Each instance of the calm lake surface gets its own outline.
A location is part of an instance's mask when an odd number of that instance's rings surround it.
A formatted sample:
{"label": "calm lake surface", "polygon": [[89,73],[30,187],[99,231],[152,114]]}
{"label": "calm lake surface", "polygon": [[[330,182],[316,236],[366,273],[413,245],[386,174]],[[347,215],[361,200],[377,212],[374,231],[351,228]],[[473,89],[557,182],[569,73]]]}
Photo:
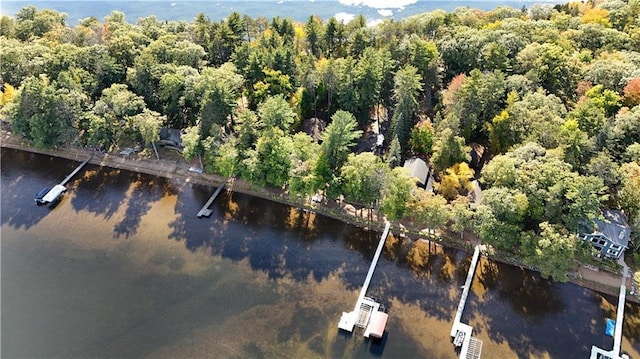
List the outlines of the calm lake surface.
{"label": "calm lake surface", "polygon": [[[471,254],[435,245],[418,270],[405,261],[407,247],[391,236],[367,292],[385,305],[391,316],[382,342],[364,340],[361,329],[349,337],[336,329],[342,311],[352,310],[380,235],[273,202],[235,193],[221,195],[211,208],[215,211],[209,219],[196,219],[196,213],[214,188],[91,165],[68,184],[68,192],[54,209],[34,206],[33,197],[42,187],[57,183],[76,166],[77,162],[2,148],[1,169],[1,358],[142,358],[218,357],[222,358],[456,358],[449,332]],[[605,318],[615,318],[617,299],[569,284],[551,284],[534,273],[514,267],[481,260],[463,317],[482,341],[484,358],[587,358],[592,343],[610,349],[614,341],[604,335]],[[640,359],[640,306],[627,304],[622,350]]]}

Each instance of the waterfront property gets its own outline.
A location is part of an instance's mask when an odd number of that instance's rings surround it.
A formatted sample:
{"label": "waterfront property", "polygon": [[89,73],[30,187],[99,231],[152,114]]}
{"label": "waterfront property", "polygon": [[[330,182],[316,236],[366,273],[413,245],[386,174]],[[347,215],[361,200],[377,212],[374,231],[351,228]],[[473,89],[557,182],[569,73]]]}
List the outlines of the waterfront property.
{"label": "waterfront property", "polygon": [[627,218],[622,212],[615,210],[605,210],[603,213],[604,220],[598,219],[594,220],[594,226],[583,223],[582,227],[578,236],[583,240],[590,242],[600,253],[600,255],[608,258],[617,259],[621,256],[624,251],[628,246],[631,230],[627,223]]}

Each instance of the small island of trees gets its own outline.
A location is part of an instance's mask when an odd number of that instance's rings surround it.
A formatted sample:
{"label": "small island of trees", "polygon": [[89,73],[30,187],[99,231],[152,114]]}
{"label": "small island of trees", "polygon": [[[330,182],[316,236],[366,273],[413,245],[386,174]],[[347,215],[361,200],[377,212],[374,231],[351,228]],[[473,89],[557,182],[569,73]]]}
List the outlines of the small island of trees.
{"label": "small island of trees", "polygon": [[[219,23],[200,13],[191,21],[166,21],[150,16],[129,24],[122,12],[114,11],[103,19],[85,18],[72,27],[63,13],[26,6],[14,16],[0,17],[1,120],[11,131],[36,147],[89,146],[113,151],[136,145],[147,147],[157,142],[162,127],[181,129],[184,159],[202,158],[205,172],[238,177],[258,185],[282,188],[293,198],[308,199],[318,194],[382,213],[391,220],[408,219],[418,227],[436,230],[447,226],[457,234],[472,230],[484,243],[518,258],[557,280],[566,280],[576,261],[591,257],[591,248],[576,237],[579,224],[599,218],[602,208],[622,210],[633,232],[627,255],[640,262],[640,9],[640,0],[612,0],[560,5],[536,5],[528,9],[500,7],[488,12],[463,7],[452,12],[434,11],[368,27],[363,15],[347,23],[311,16],[302,24],[286,18],[251,18],[234,12]],[[410,156],[428,161],[435,175],[434,192],[420,188],[401,165]],[[470,165],[471,146],[483,148],[482,165]],[[481,198],[471,201],[471,183],[476,178],[483,189]],[[376,144],[379,133],[385,136],[381,147]]]}

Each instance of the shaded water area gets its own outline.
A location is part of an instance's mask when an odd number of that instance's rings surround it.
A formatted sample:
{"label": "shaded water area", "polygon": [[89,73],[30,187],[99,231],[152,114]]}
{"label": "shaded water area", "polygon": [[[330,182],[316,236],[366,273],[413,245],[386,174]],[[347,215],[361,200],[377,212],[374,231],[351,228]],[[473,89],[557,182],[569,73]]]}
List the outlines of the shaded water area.
{"label": "shaded water area", "polygon": [[[364,340],[361,329],[348,336],[336,329],[341,313],[353,308],[380,234],[294,208],[245,195],[225,192],[213,203],[211,219],[197,219],[195,215],[214,189],[179,179],[167,179],[90,165],[68,184],[69,191],[55,208],[35,207],[32,197],[43,187],[57,183],[78,164],[71,161],[2,148],[1,169],[1,358],[151,357],[156,358],[200,357],[233,358],[456,358],[449,332],[471,256],[463,251],[430,245],[423,255],[407,260],[408,245],[390,236],[367,293],[385,305],[390,316],[385,337],[380,341]],[[614,340],[604,335],[605,318],[614,318],[618,299],[570,284],[557,284],[541,279],[537,274],[520,268],[481,260],[462,320],[473,326],[475,334],[484,341],[483,358],[586,358],[593,343],[610,350]],[[622,350],[640,359],[640,306],[627,303]]]}

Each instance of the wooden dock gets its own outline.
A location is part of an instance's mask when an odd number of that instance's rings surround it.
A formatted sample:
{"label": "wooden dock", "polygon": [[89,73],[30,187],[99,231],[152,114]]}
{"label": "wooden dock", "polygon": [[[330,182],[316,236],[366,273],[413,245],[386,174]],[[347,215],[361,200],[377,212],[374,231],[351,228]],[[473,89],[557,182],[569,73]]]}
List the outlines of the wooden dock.
{"label": "wooden dock", "polygon": [[74,176],[88,163],[89,163],[92,158],[94,154],[93,151],[87,160],[86,160],[76,167],[76,169],[69,174],[64,180],[59,183],[59,185],[64,186],[71,180],[73,176]]}
{"label": "wooden dock", "polygon": [[94,154],[92,152],[88,159],[83,162],[79,165],[66,177],[58,184],[53,187],[41,198],[36,198],[36,203],[39,205],[51,205],[57,202],[60,198],[66,191],[65,185],[91,160]]}
{"label": "wooden dock", "polygon": [[598,359],[602,358],[617,359],[629,359],[628,355],[620,353],[622,337],[622,329],[624,318],[624,311],[626,296],[626,281],[628,276],[630,276],[628,267],[624,264],[622,280],[620,288],[615,328],[614,331],[614,343],[611,351],[607,351],[594,345],[591,349],[590,359]]}
{"label": "wooden dock", "polygon": [[454,339],[454,345],[461,347],[459,358],[469,359],[473,358],[476,359],[481,357],[482,343],[479,339],[472,337],[472,327],[466,324],[461,322],[461,319],[473,278],[479,257],[480,251],[480,245],[475,247],[470,267],[468,272],[459,304],[455,315],[454,320],[450,334]]}
{"label": "wooden dock", "polygon": [[373,311],[377,311],[380,305],[371,299],[366,297],[366,293],[380,256],[390,229],[390,222],[386,222],[385,228],[380,239],[362,288],[353,310],[352,312],[343,312],[338,327],[343,330],[352,332],[355,325],[363,328],[367,326],[368,322]]}
{"label": "wooden dock", "polygon": [[205,204],[200,210],[197,215],[198,218],[206,217],[210,217],[213,211],[209,208],[214,201],[225,186],[226,182],[225,182],[221,184],[211,196]]}

